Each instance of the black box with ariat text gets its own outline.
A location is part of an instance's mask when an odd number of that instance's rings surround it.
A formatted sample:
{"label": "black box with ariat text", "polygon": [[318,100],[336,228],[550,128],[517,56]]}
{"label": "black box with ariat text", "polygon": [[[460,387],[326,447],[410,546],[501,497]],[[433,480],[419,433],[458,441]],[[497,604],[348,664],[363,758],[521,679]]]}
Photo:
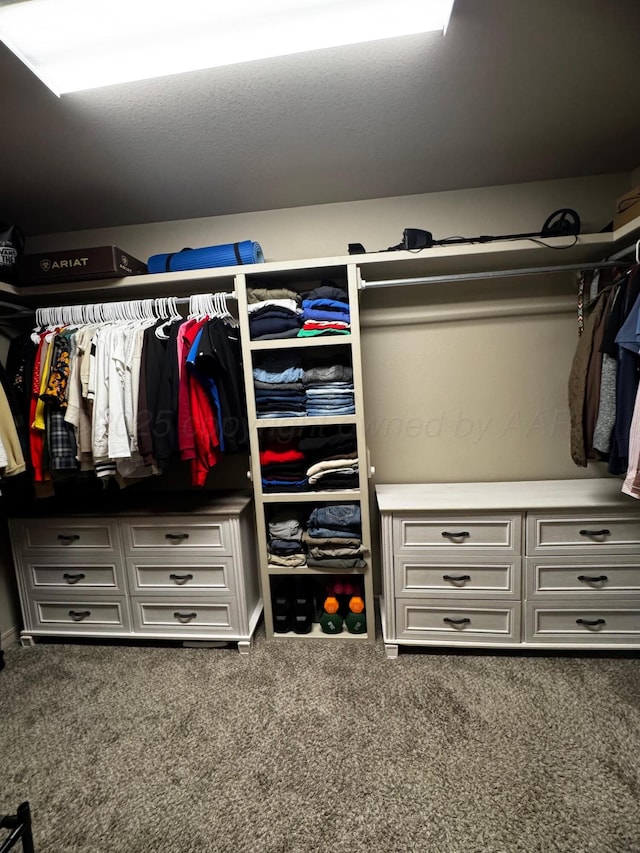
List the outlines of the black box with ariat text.
{"label": "black box with ariat text", "polygon": [[147,265],[116,246],[102,246],[90,248],[24,255],[18,258],[16,285],[21,286],[38,285],[70,281],[111,279],[134,275],[147,274]]}

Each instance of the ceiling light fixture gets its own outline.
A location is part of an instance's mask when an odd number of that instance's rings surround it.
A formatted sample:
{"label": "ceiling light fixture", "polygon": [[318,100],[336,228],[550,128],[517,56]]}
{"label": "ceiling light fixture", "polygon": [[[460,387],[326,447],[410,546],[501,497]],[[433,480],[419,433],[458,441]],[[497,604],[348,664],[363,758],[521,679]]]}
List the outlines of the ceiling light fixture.
{"label": "ceiling light fixture", "polygon": [[455,0],[268,0],[244,0],[240,3],[203,0],[109,0],[0,0],[0,40],[57,95],[122,83],[255,60],[432,31],[446,29]]}

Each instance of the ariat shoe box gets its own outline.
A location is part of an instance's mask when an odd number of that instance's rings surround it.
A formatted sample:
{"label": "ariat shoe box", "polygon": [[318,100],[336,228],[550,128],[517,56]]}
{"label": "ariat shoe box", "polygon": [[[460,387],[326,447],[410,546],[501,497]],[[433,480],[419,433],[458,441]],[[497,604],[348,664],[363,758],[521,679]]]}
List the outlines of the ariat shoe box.
{"label": "ariat shoe box", "polygon": [[640,187],[636,187],[627,193],[616,201],[616,209],[613,221],[613,229],[616,230],[640,216]]}
{"label": "ariat shoe box", "polygon": [[110,279],[133,275],[147,274],[147,265],[116,246],[103,246],[93,248],[24,255],[18,258],[16,284],[20,286],[38,285],[50,283],[59,283],[67,281]]}

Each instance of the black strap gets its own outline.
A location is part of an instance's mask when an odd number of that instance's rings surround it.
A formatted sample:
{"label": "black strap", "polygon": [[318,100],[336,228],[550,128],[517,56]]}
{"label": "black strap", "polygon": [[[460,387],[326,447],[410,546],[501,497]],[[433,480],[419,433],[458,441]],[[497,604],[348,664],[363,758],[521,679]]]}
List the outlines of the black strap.
{"label": "black strap", "polygon": [[[165,263],[165,272],[171,272],[170,266],[172,258],[180,252],[171,253],[166,256]],[[190,251],[193,249],[190,247],[184,247],[181,251]]]}
{"label": "black strap", "polygon": [[234,243],[233,246],[234,251],[236,258],[238,264],[243,265],[243,261],[239,250],[239,243]]}

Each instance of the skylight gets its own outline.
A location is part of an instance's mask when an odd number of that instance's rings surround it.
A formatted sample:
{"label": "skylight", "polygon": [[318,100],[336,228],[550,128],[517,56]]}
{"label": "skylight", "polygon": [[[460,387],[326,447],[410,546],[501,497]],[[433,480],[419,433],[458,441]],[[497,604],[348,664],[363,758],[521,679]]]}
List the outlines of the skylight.
{"label": "skylight", "polygon": [[182,0],[170,3],[163,0],[0,0],[0,38],[56,95],[117,84],[284,55],[446,29],[455,0],[247,0],[223,3],[212,0]]}

